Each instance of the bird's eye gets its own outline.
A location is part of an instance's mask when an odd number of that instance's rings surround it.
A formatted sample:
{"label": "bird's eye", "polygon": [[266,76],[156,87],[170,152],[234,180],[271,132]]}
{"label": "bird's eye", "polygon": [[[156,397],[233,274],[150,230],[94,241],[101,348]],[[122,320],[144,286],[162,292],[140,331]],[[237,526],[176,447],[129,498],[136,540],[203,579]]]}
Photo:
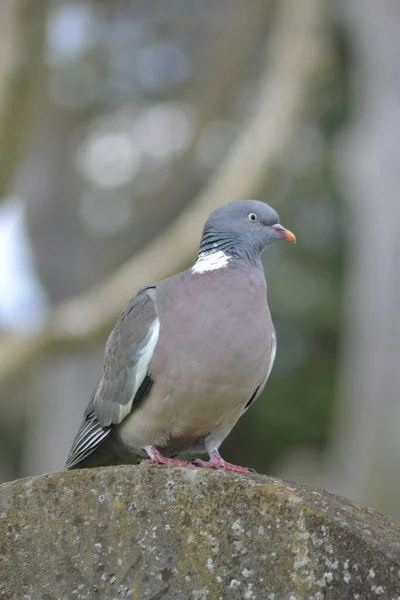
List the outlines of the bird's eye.
{"label": "bird's eye", "polygon": [[254,213],[249,213],[248,218],[251,222],[253,222],[257,221],[257,217],[258,218],[256,214]]}

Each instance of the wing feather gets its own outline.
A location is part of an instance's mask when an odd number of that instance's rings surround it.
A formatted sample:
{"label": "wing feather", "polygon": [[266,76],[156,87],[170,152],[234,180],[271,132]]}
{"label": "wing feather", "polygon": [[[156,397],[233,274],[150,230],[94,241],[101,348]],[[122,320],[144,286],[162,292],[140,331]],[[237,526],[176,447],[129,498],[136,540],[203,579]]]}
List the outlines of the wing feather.
{"label": "wing feather", "polygon": [[154,301],[155,285],[140,290],[123,311],[107,341],[103,369],[98,383],[94,391],[90,402],[85,412],[83,421],[73,443],[66,465],[67,469],[80,462],[93,453],[110,433],[113,426],[119,423],[130,413],[135,402],[144,397],[153,383],[147,371],[158,340],[160,326]]}
{"label": "wing feather", "polygon": [[265,377],[262,383],[258,386],[253,394],[245,406],[244,410],[246,411],[254,402],[261,394],[263,391],[267,381],[270,375],[275,361],[277,348],[277,344],[275,330],[273,330],[271,337],[271,351],[269,364],[267,372]]}

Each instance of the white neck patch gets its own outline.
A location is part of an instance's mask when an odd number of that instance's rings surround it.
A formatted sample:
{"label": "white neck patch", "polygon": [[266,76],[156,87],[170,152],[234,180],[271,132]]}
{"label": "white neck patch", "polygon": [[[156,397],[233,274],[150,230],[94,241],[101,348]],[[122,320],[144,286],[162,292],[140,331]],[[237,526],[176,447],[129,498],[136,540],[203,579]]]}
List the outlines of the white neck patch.
{"label": "white neck patch", "polygon": [[217,251],[210,253],[204,253],[199,255],[196,262],[192,268],[192,273],[202,273],[226,267],[229,263],[231,257],[222,251]]}

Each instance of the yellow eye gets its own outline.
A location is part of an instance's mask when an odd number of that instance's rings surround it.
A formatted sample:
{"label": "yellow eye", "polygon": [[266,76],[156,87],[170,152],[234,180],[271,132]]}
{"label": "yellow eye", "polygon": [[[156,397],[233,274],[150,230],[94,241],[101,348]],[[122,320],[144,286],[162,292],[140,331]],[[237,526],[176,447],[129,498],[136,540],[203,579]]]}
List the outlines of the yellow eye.
{"label": "yellow eye", "polygon": [[254,213],[249,213],[248,218],[251,222],[253,222],[257,221],[257,217],[258,218],[256,214]]}

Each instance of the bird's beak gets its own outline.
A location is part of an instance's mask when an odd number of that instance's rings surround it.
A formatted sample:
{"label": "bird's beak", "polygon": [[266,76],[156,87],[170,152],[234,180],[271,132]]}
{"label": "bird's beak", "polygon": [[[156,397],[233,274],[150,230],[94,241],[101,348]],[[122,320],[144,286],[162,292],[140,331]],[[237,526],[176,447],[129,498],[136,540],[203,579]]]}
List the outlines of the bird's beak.
{"label": "bird's beak", "polygon": [[290,231],[286,229],[279,224],[277,224],[272,226],[273,229],[277,232],[280,237],[294,243],[296,243],[296,236]]}

